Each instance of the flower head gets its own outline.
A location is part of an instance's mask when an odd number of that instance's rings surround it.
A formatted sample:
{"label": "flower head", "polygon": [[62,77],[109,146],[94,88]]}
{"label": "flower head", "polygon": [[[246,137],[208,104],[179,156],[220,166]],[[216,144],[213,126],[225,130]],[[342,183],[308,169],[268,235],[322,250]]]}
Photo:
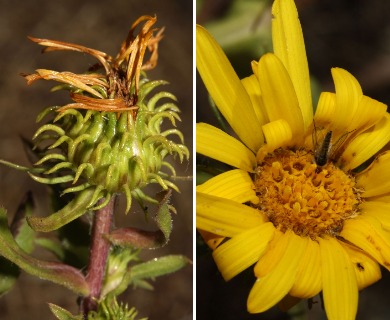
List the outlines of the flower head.
{"label": "flower head", "polygon": [[[379,153],[390,140],[390,118],[386,111],[386,105],[364,95],[358,81],[348,72],[339,68],[331,69],[336,93],[322,92],[314,116],[313,111],[308,67],[301,27],[293,0],[275,0],[273,5],[272,35],[274,52],[263,55],[258,62],[252,62],[253,74],[245,79],[239,79],[220,47],[204,28],[197,26],[197,68],[213,100],[239,139],[203,122],[197,125],[197,152],[230,165],[233,169],[214,177],[197,187],[197,226],[213,251],[213,257],[224,279],[228,280],[253,265],[256,281],[248,297],[247,310],[252,313],[263,312],[277,303],[287,308],[294,301],[323,293],[326,313],[329,319],[354,319],[357,311],[358,291],[381,278],[379,264],[390,270],[390,221],[388,216],[390,185],[390,152]],[[361,166],[374,158],[370,165]]]}
{"label": "flower head", "polygon": [[[72,102],[64,106],[56,106],[45,109],[38,117],[38,122],[50,114],[51,119],[37,130],[33,138],[36,150],[40,158],[33,169],[27,169],[31,177],[38,182],[50,184],[61,184],[62,194],[75,193],[74,199],[62,209],[46,218],[31,217],[28,222],[35,230],[50,231],[58,228],[82,215],[89,210],[96,210],[105,206],[115,194],[122,193],[126,196],[128,213],[133,198],[142,203],[146,201],[158,204],[157,200],[145,194],[143,190],[148,184],[158,184],[165,190],[178,189],[171,179],[175,174],[175,168],[164,158],[169,155],[178,156],[181,162],[190,155],[184,143],[182,134],[176,127],[176,121],[180,121],[179,109],[174,103],[177,99],[170,93],[161,91],[150,97],[152,90],[167,83],[161,80],[152,82],[147,78],[144,71],[152,69],[156,66],[158,58],[158,44],[162,37],[163,28],[159,31],[153,27],[156,21],[156,17],[142,16],[134,22],[125,41],[121,45],[118,55],[114,58],[104,52],[78,45],[54,40],[29,38],[45,47],[44,52],[62,50],[75,51],[91,55],[99,61],[88,72],[79,74],[42,69],[37,69],[35,74],[23,75],[29,84],[40,79],[56,81],[62,83],[53,90],[65,89],[69,91]],[[173,128],[165,128],[167,120]],[[170,139],[175,135],[181,143]],[[149,57],[145,59],[149,50]]]}

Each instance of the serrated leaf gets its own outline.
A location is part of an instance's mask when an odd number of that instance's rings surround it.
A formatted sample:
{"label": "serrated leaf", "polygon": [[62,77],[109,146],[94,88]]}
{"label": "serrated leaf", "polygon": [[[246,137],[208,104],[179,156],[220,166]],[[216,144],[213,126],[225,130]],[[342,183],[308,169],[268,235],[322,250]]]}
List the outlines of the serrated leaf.
{"label": "serrated leaf", "polygon": [[67,265],[60,263],[40,260],[31,256],[21,249],[14,239],[8,227],[6,209],[0,208],[0,254],[4,257],[17,265],[26,272],[30,274],[38,277],[64,286],[76,293],[82,295],[88,295],[89,291],[88,285],[83,275],[79,270]]}
{"label": "serrated leaf", "polygon": [[51,303],[49,303],[49,307],[53,314],[55,315],[57,319],[62,320],[83,320],[83,316],[81,315],[73,316],[70,312],[63,308]]}

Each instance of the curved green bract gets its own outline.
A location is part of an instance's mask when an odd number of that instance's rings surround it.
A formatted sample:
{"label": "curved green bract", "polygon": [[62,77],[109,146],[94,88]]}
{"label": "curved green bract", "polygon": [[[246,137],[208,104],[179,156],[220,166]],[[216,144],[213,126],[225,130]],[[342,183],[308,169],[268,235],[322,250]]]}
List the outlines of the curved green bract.
{"label": "curved green bract", "polygon": [[54,213],[47,217],[38,217],[32,216],[27,218],[27,220],[32,229],[36,231],[47,232],[55,230],[61,227],[79,217],[85,213],[90,208],[97,202],[93,197],[96,191],[93,186],[78,193],[74,199],[64,207],[60,210]]}

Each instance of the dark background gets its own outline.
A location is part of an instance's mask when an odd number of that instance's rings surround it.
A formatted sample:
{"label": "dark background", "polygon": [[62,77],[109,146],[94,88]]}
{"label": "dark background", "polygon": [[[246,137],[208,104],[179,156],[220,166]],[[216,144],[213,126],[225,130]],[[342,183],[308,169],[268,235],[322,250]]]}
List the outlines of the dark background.
{"label": "dark background", "polygon": [[[192,1],[187,0],[155,1],[150,0],[136,1],[125,0],[97,1],[58,0],[14,1],[0,0],[0,158],[24,165],[29,165],[19,136],[30,138],[38,127],[35,122],[36,114],[47,106],[69,103],[68,94],[48,92],[55,82],[36,82],[29,88],[19,73],[32,73],[37,67],[62,71],[83,72],[96,61],[82,54],[69,52],[40,53],[42,48],[27,39],[27,35],[76,43],[103,51],[115,56],[132,23],[142,14],[158,15],[157,27],[166,26],[165,37],[160,44],[158,67],[147,74],[152,79],[164,79],[170,82],[164,89],[175,94],[182,112],[182,122],[178,126],[184,134],[187,146],[192,150],[193,56],[192,52],[193,36]],[[151,319],[190,319],[192,311],[192,265],[177,273],[157,279],[155,283],[155,290],[151,292],[141,289],[131,290],[122,298],[128,303],[137,307],[141,316],[147,316]],[[46,302],[54,303],[77,313],[76,297],[66,289],[23,273],[20,280],[10,293],[0,298],[0,319],[53,319]],[[174,218],[174,227],[171,240],[165,248],[143,254],[143,259],[170,254],[183,254],[192,259],[192,181],[178,182],[182,194],[173,194],[172,204],[177,208],[178,214]],[[46,188],[30,179],[25,173],[0,166],[0,204],[12,215],[26,191],[33,190],[38,214],[47,213]],[[177,168],[179,175],[192,175],[192,159]],[[130,225],[134,219],[143,219],[143,212],[134,206],[134,211],[125,218]]]}
{"label": "dark background", "polygon": [[[390,2],[386,0],[326,0],[296,0],[304,35],[310,72],[318,82],[322,91],[334,91],[330,70],[331,67],[340,67],[349,71],[357,78],[363,89],[363,93],[390,106]],[[301,314],[288,315],[279,311],[277,307],[263,314],[251,315],[246,312],[246,301],[254,280],[252,268],[228,282],[224,282],[212,260],[210,252],[201,245],[197,255],[197,319],[207,320],[216,319],[232,320],[239,319],[243,320],[310,319],[326,319],[320,303],[315,304],[306,316]],[[362,291],[359,296],[359,309],[357,319],[389,319],[390,274],[386,269],[382,271],[382,280]],[[205,24],[211,20],[224,16],[232,1],[205,1],[204,11],[198,14],[198,22]],[[206,92],[200,78],[197,76],[197,122],[206,122],[216,124],[215,119],[210,111]],[[246,55],[240,58],[230,57],[241,78],[251,74],[249,61],[258,60],[259,55],[251,56]],[[303,304],[303,309],[307,311],[307,304]],[[321,302],[317,296],[317,302]]]}

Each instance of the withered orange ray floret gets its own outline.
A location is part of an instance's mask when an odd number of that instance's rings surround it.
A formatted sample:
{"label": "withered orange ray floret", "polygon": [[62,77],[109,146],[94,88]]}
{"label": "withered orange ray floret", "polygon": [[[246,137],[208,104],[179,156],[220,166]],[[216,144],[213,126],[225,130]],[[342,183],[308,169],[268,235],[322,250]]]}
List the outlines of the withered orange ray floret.
{"label": "withered orange ray floret", "polygon": [[[102,81],[96,81],[97,79],[93,77],[88,78],[87,75],[79,75],[69,72],[59,72],[51,70],[42,69],[38,69],[36,74],[32,74],[24,76],[28,84],[30,84],[34,81],[41,79],[48,80],[54,80],[74,86],[102,99],[104,98],[98,91],[90,87],[89,85],[98,85],[103,87],[107,87],[107,84]],[[100,74],[100,79],[102,76]]]}
{"label": "withered orange ray floret", "polygon": [[[40,79],[49,80],[53,80],[68,84],[93,96],[93,97],[77,95],[70,96],[76,103],[68,105],[58,109],[60,112],[70,108],[88,109],[99,111],[113,111],[118,112],[134,110],[138,108],[136,105],[138,99],[139,85],[139,81],[141,74],[141,70],[151,70],[157,65],[158,55],[158,43],[163,37],[163,28],[158,31],[156,35],[153,33],[159,29],[152,28],[158,18],[144,15],[137,19],[131,27],[126,40],[122,43],[118,54],[115,59],[109,55],[101,51],[70,43],[54,40],[30,37],[29,39],[41,45],[46,47],[43,52],[63,50],[67,50],[80,52],[88,54],[96,58],[105,70],[106,76],[97,73],[85,74],[76,74],[69,72],[60,72],[52,70],[38,69],[35,74],[23,75],[29,84]],[[144,58],[147,50],[151,53],[148,60],[144,62]],[[135,31],[143,22],[143,24],[137,34]],[[98,86],[102,90],[95,90]]]}
{"label": "withered orange ray floret", "polygon": [[54,40],[33,37],[29,36],[28,38],[34,42],[38,43],[39,45],[46,46],[43,50],[44,54],[46,52],[64,50],[68,50],[86,53],[94,57],[99,60],[106,70],[107,73],[110,72],[107,62],[108,61],[112,60],[112,57],[101,51],[89,48],[81,45]]}
{"label": "withered orange ray floret", "polygon": [[[85,84],[90,85],[95,85],[99,86],[106,87],[108,88],[109,86],[106,81],[102,80],[102,75],[98,73],[80,74],[75,74],[71,72],[66,71],[64,72],[58,72],[54,71],[42,69],[36,69],[37,73],[33,74],[22,74],[25,78],[27,80],[27,84],[29,85],[36,80],[45,79],[45,75],[48,79],[50,73],[52,75],[56,74],[59,75],[63,75],[66,77],[67,75],[69,79],[75,79]],[[43,70],[47,71],[51,71],[46,74],[47,75],[43,74]]]}
{"label": "withered orange ray floret", "polygon": [[[158,43],[162,38],[162,30],[153,38],[153,33],[157,29],[151,29],[157,20],[156,17],[142,16],[134,22],[126,40],[122,43],[120,51],[115,60],[118,66],[123,63],[121,62],[128,60],[127,72],[126,77],[127,81],[134,79],[136,93],[138,90],[140,71],[142,70],[143,60],[147,47],[151,52],[151,57],[148,62],[146,62],[147,69],[150,70],[150,67],[156,65],[158,56],[157,51],[158,47]],[[133,39],[133,34],[138,25],[145,20],[146,22],[137,36]]]}
{"label": "withered orange ray floret", "polygon": [[58,109],[59,112],[62,112],[68,109],[81,109],[98,110],[102,110],[103,107],[105,111],[113,111],[117,112],[122,111],[129,111],[138,109],[138,106],[128,107],[124,100],[120,98],[106,99],[98,99],[78,94],[71,93],[71,97],[76,103],[69,104]]}

